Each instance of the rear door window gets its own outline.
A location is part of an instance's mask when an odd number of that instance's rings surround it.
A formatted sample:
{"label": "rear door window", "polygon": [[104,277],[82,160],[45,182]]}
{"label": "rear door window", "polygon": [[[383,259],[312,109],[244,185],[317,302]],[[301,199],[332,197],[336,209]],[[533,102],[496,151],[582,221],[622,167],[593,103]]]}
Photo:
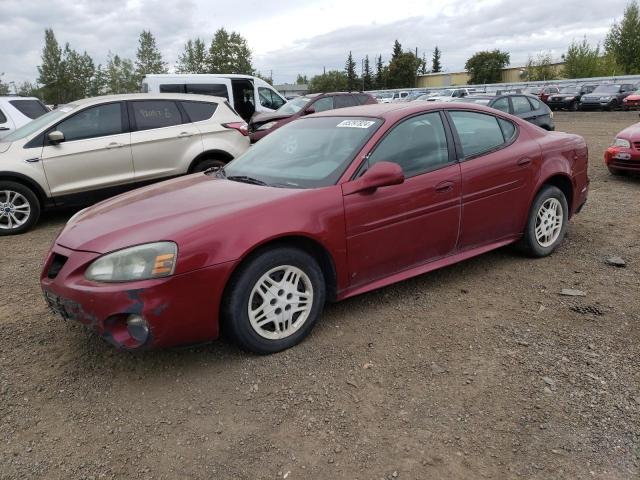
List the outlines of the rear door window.
{"label": "rear door window", "polygon": [[12,100],[8,102],[24,115],[31,119],[37,118],[43,115],[49,111],[40,101],[36,100]]}
{"label": "rear door window", "polygon": [[491,107],[498,110],[502,111],[506,113],[510,113],[509,108],[509,104],[508,97],[503,97],[496,100]]}
{"label": "rear door window", "polygon": [[207,120],[211,118],[215,112],[217,108],[217,104],[204,102],[183,101],[181,104],[184,109],[189,117],[191,122],[197,122]]}
{"label": "rear door window", "polygon": [[504,136],[497,118],[491,115],[481,113],[464,111],[448,111],[452,120],[460,141],[464,157],[467,158],[473,157],[487,153],[498,148],[505,143]]}
{"label": "rear door window", "polygon": [[132,107],[137,131],[168,127],[177,125],[184,123],[179,109],[175,101],[164,100],[152,100],[148,101],[136,101],[130,102]]}
{"label": "rear door window", "polygon": [[229,99],[229,95],[227,85],[223,84],[185,84],[186,93],[198,94],[214,96],[222,97],[228,99]]}
{"label": "rear door window", "polygon": [[0,109],[0,124],[2,124],[7,122],[7,119],[4,113]]}
{"label": "rear door window", "polygon": [[525,114],[531,112],[532,108],[531,104],[528,101],[525,97],[521,96],[514,96],[511,98],[513,109],[513,114],[518,115]]}
{"label": "rear door window", "polygon": [[369,95],[365,94],[356,94],[355,97],[359,104],[362,105],[367,104],[370,100],[370,99]]}
{"label": "rear door window", "polygon": [[312,107],[314,108],[315,112],[320,112],[333,109],[334,107],[334,98],[332,97],[324,97],[320,99],[313,103]]}
{"label": "rear door window", "polygon": [[352,95],[338,95],[334,97],[334,108],[342,108],[354,106],[357,104],[355,99],[354,99]]}

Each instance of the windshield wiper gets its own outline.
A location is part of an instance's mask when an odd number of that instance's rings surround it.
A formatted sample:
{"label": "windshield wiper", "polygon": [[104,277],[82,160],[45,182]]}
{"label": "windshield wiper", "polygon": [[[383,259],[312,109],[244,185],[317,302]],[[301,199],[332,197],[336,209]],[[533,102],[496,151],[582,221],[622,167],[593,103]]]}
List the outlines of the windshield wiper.
{"label": "windshield wiper", "polygon": [[269,185],[265,182],[261,180],[248,176],[244,176],[242,175],[238,176],[233,175],[231,176],[225,177],[229,180],[245,183],[256,185],[264,186],[268,186]]}

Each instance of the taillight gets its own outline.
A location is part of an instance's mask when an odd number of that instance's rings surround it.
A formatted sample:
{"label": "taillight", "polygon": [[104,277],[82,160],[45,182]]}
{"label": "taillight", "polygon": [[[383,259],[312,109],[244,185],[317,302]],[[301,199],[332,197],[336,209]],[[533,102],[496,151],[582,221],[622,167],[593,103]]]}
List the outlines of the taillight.
{"label": "taillight", "polygon": [[245,122],[232,122],[230,123],[226,123],[222,124],[223,127],[236,130],[242,134],[244,136],[248,136],[249,134],[248,124]]}

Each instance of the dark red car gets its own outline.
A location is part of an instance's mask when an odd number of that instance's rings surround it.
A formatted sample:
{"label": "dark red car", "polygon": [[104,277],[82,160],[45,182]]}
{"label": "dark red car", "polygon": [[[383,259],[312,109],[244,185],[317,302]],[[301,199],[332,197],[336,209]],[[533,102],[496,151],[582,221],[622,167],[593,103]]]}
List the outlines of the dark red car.
{"label": "dark red car", "polygon": [[324,111],[367,104],[374,104],[378,102],[371,94],[354,92],[355,93],[335,92],[331,93],[311,94],[299,97],[288,102],[273,113],[266,113],[255,115],[252,120],[249,126],[251,143],[254,143],[278,128],[303,116]]}
{"label": "dark red car", "polygon": [[615,175],[622,175],[628,173],[640,173],[640,123],[636,123],[619,133],[616,137],[613,145],[606,150],[604,156],[606,165],[611,173]]}
{"label": "dark red car", "polygon": [[587,146],[580,136],[545,131],[521,119],[480,105],[417,102],[355,107],[308,116],[277,130],[219,171],[195,174],[143,188],[101,203],[76,214],[59,235],[45,261],[40,281],[49,306],[63,317],[85,323],[117,347],[131,350],[214,340],[223,328],[241,347],[259,353],[277,352],[297,344],[308,334],[320,316],[326,301],[337,301],[449,265],[517,241],[529,255],[540,257],[551,254],[564,238],[568,220],[582,208],[588,196]]}
{"label": "dark red car", "polygon": [[547,103],[551,95],[558,94],[560,91],[559,87],[553,86],[547,87],[531,87],[526,89],[526,92],[531,94],[537,96],[542,102]]}

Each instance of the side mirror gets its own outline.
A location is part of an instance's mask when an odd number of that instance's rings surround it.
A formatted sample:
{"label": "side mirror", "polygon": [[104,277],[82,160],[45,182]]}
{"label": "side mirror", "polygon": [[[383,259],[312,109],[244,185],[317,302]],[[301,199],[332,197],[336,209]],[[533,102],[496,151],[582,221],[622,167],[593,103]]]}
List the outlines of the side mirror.
{"label": "side mirror", "polygon": [[317,112],[316,111],[314,107],[312,105],[304,110],[304,114],[307,115],[313,114]]}
{"label": "side mirror", "polygon": [[48,138],[49,142],[53,145],[57,145],[65,140],[64,133],[56,130],[57,131],[53,131],[48,134]]}
{"label": "side mirror", "polygon": [[373,191],[378,188],[388,186],[402,184],[405,179],[402,169],[398,164],[392,162],[382,161],[376,163],[360,177],[343,185],[343,191],[344,195],[350,195],[356,193],[368,191]]}

